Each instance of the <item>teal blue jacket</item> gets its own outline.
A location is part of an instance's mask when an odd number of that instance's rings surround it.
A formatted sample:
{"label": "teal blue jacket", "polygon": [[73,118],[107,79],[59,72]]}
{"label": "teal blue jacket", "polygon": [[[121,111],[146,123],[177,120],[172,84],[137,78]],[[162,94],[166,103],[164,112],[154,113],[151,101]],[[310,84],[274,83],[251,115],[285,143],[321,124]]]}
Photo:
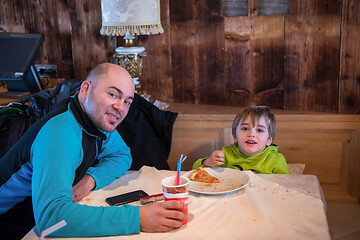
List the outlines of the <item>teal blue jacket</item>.
{"label": "teal blue jacket", "polygon": [[18,202],[22,201],[26,196],[32,196],[34,216],[36,223],[35,230],[38,234],[45,229],[63,220],[68,224],[51,235],[57,237],[85,237],[130,234],[140,232],[139,215],[139,207],[127,205],[120,207],[97,207],[82,205],[73,202],[72,187],[86,174],[92,175],[96,183],[96,189],[104,187],[123,175],[130,167],[132,161],[130,150],[120,136],[117,131],[110,133],[101,131],[95,127],[82,109],[76,97],[69,102],[59,107],[34,124],[11,150],[0,159],[1,166],[0,208],[0,214],[4,213]]}

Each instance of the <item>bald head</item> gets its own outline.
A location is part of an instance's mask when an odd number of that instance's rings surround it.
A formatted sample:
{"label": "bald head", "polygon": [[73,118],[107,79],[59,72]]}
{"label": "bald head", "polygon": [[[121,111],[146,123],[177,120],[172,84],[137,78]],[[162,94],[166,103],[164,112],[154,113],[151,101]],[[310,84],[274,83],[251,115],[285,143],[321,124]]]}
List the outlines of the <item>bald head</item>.
{"label": "bald head", "polygon": [[92,69],[85,80],[90,81],[95,85],[102,79],[107,77],[107,75],[112,74],[116,75],[121,78],[126,79],[132,79],[130,74],[129,74],[127,70],[118,65],[110,63],[101,63],[103,64],[99,64]]}

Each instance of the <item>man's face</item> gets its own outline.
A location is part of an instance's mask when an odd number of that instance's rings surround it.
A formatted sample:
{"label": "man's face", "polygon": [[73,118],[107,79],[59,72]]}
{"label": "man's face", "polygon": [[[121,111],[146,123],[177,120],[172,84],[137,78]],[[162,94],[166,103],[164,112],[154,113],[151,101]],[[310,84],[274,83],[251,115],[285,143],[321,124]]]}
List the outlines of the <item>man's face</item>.
{"label": "man's face", "polygon": [[132,79],[125,75],[125,77],[114,74],[109,74],[105,75],[101,75],[102,79],[98,80],[95,85],[93,82],[85,82],[82,84],[89,84],[85,100],[83,106],[86,113],[98,128],[108,132],[113,132],[125,117],[127,114],[134,97],[134,85]]}
{"label": "man's face", "polygon": [[266,123],[264,117],[261,117],[257,123],[255,120],[255,126],[253,126],[252,122],[250,117],[247,117],[243,122],[243,123],[238,125],[236,132],[235,140],[238,144],[238,147],[241,152],[247,156],[252,156],[260,153],[268,146],[272,143],[272,138],[269,138],[269,134]]}

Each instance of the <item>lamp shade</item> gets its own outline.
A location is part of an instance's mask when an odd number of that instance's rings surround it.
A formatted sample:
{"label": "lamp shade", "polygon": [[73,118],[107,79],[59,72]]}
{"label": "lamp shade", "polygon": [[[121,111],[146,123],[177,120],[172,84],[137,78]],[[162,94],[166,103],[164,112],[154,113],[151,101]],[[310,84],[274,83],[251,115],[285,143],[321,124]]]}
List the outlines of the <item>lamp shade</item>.
{"label": "lamp shade", "polygon": [[114,36],[137,35],[145,35],[163,33],[163,29],[161,25],[160,16],[160,0],[101,0],[102,20],[102,27],[100,31],[100,35]]}

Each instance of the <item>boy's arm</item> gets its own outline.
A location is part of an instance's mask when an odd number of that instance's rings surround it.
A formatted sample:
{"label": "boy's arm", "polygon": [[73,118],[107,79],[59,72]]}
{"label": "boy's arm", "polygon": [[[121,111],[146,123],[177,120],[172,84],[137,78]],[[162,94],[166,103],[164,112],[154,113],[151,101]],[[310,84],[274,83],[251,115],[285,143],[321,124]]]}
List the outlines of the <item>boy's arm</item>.
{"label": "boy's arm", "polygon": [[203,165],[203,161],[207,159],[207,157],[203,158],[201,158],[195,161],[193,165],[192,169],[197,169],[199,167],[206,167]]}
{"label": "boy's arm", "polygon": [[213,152],[210,157],[206,158],[203,158],[199,159],[194,163],[193,168],[194,169],[195,169],[201,166],[202,167],[210,167],[223,166],[225,156],[222,150],[217,150]]}

